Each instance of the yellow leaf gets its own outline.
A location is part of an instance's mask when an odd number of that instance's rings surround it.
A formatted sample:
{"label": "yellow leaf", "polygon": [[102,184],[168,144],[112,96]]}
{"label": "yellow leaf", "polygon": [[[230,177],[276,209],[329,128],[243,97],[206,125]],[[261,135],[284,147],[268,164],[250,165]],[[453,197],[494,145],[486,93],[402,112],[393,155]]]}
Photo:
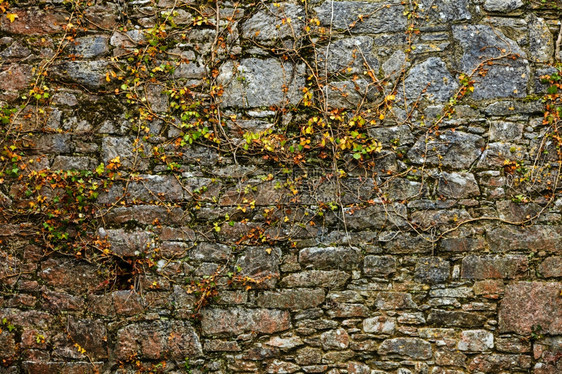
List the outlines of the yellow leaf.
{"label": "yellow leaf", "polygon": [[267,248],[265,251],[268,253],[266,254],[271,254],[272,250],[271,248]]}
{"label": "yellow leaf", "polygon": [[12,23],[16,18],[20,18],[19,17],[17,14],[13,13],[7,13],[6,16],[10,21]]}

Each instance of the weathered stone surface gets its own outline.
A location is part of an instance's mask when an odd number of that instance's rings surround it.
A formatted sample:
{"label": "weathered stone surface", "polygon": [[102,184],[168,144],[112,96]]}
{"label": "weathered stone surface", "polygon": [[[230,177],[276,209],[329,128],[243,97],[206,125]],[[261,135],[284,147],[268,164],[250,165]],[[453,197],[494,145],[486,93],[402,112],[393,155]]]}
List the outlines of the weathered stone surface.
{"label": "weathered stone surface", "polygon": [[250,38],[261,41],[273,41],[276,39],[283,39],[289,37],[296,38],[301,35],[304,24],[305,12],[301,6],[290,3],[281,3],[274,5],[267,5],[265,10],[260,11],[253,15],[250,19],[243,23],[242,28],[242,36],[245,38]]}
{"label": "weathered stone surface", "polygon": [[317,269],[338,269],[336,268],[347,269],[353,268],[361,261],[361,256],[359,251],[357,248],[349,247],[313,247],[309,248],[305,248],[299,252],[299,262],[304,265],[310,265]]}
{"label": "weathered stone surface", "polygon": [[408,293],[396,292],[382,292],[377,295],[375,302],[376,308],[383,310],[410,309],[414,309],[418,307],[412,298],[412,295]]}
{"label": "weathered stone surface", "polygon": [[544,251],[555,253],[562,251],[562,230],[554,226],[548,226],[536,225],[534,226],[521,228],[517,227],[501,227],[490,230],[487,234],[487,239],[493,252],[505,252],[519,250],[527,251],[529,250],[533,251],[539,248]]}
{"label": "weathered stone surface", "polygon": [[486,60],[509,54],[519,56],[514,60],[496,61],[490,66],[484,66],[488,73],[482,78],[477,78],[472,96],[475,99],[485,99],[507,97],[524,97],[526,93],[526,87],[529,77],[530,71],[525,52],[512,40],[506,37],[501,31],[493,29],[489,26],[481,25],[465,26],[453,26],[453,36],[461,45],[464,51],[460,64],[461,70],[466,73],[470,73]]}
{"label": "weathered stone surface", "polygon": [[80,342],[81,347],[85,349],[91,357],[98,359],[103,359],[108,357],[107,336],[107,330],[104,323],[98,320],[83,320],[69,319],[68,331],[73,341]]}
{"label": "weathered stone surface", "polygon": [[461,351],[479,352],[491,350],[494,346],[494,337],[492,333],[488,331],[484,330],[466,330],[461,332],[460,340],[457,347]]}
{"label": "weathered stone surface", "polygon": [[396,328],[396,319],[388,317],[382,316],[377,316],[379,317],[374,317],[363,320],[363,330],[368,333],[385,334],[393,334]]}
{"label": "weathered stone surface", "polygon": [[323,290],[319,289],[315,289],[311,290],[307,289],[294,289],[292,290],[285,290],[278,292],[269,292],[267,291],[257,297],[256,302],[258,306],[266,308],[273,308],[297,310],[302,309],[313,308],[323,303],[325,298],[325,294]]}
{"label": "weathered stone surface", "polygon": [[481,327],[486,319],[484,316],[476,314],[465,312],[450,311],[440,310],[434,310],[429,313],[428,319],[428,323],[433,324],[439,326],[448,326],[469,327]]}
{"label": "weathered stone surface", "polygon": [[417,100],[420,96],[431,101],[443,102],[448,100],[458,88],[458,84],[448,70],[443,60],[436,57],[431,57],[425,61],[411,68],[404,82],[404,87],[405,93],[399,90],[399,97],[405,97],[411,102]]}
{"label": "weathered stone surface", "polygon": [[431,346],[427,341],[417,338],[396,338],[383,341],[377,352],[382,355],[394,354],[409,357],[415,359],[430,359],[433,354]]}
{"label": "weathered stone surface", "polygon": [[538,18],[535,14],[531,13],[526,20],[528,22],[529,32],[529,49],[533,59],[539,62],[550,62],[553,60],[554,52],[554,43],[553,36],[548,27],[544,19]]}
{"label": "weathered stone surface", "polygon": [[540,265],[538,270],[541,275],[547,278],[554,277],[562,277],[562,256],[552,256],[554,257],[549,257],[544,260]]}
{"label": "weathered stone surface", "polygon": [[457,131],[454,132],[445,130],[437,136],[427,138],[423,136],[417,140],[415,144],[408,152],[408,156],[413,163],[420,164],[426,162],[433,165],[437,165],[441,164],[445,166],[457,169],[465,169],[475,162],[482,153],[481,149],[484,145],[484,140],[480,136]]}
{"label": "weathered stone surface", "polygon": [[425,258],[419,258],[416,263],[415,272],[415,279],[421,282],[433,284],[446,282],[450,276],[450,262],[437,257],[427,257]]}
{"label": "weathered stone surface", "polygon": [[74,41],[70,46],[69,51],[72,55],[83,58],[90,58],[97,57],[105,55],[109,53],[109,37],[104,35],[98,35],[94,36],[89,36],[77,38]]}
{"label": "weathered stone surface", "polygon": [[345,329],[339,328],[341,329],[332,330],[325,332],[320,336],[320,340],[325,351],[326,350],[332,350],[330,349],[342,350],[348,348],[350,341],[350,337]]}
{"label": "weathered stone surface", "polygon": [[435,25],[446,24],[453,21],[469,20],[472,18],[468,8],[469,0],[463,0],[458,1],[448,0],[439,0],[435,1],[431,0],[422,0],[419,4],[420,15],[425,20],[420,23],[421,28],[428,28]]}
{"label": "weathered stone surface", "polygon": [[202,318],[201,322],[203,334],[208,336],[217,334],[236,335],[247,332],[252,331],[269,334],[289,329],[291,326],[289,311],[284,311],[265,309],[246,309],[242,308],[220,309],[212,309],[207,309],[202,312]]}
{"label": "weathered stone surface", "polygon": [[26,88],[30,82],[32,74],[32,70],[31,66],[20,64],[22,65],[11,64],[6,68],[2,67],[2,72],[0,72],[0,90],[20,90]]}
{"label": "weathered stone surface", "polygon": [[514,278],[525,274],[528,268],[528,261],[526,256],[518,255],[494,256],[480,256],[470,255],[463,258],[461,275],[463,278],[474,279]]}
{"label": "weathered stone surface", "polygon": [[456,199],[462,199],[477,196],[480,194],[480,190],[473,174],[471,173],[459,173],[455,172],[451,173],[444,172],[439,175],[437,193],[446,197]]}
{"label": "weathered stone surface", "polygon": [[[365,32],[372,33],[397,32],[406,30],[407,20],[403,13],[405,7],[399,3],[394,3],[387,7],[379,4],[366,2],[338,1],[325,1],[322,5],[314,9],[317,13],[318,18],[323,25],[333,25],[334,28],[341,29],[349,29],[355,33],[361,33]],[[359,18],[360,14],[364,16],[361,22]]]}
{"label": "weathered stone surface", "polygon": [[562,301],[560,294],[562,287],[560,283],[549,282],[545,283],[539,282],[517,282],[507,286],[504,297],[500,305],[499,316],[499,327],[501,332],[514,332],[523,335],[527,335],[540,326],[541,332],[552,334],[562,334]]}
{"label": "weathered stone surface", "polygon": [[202,352],[202,347],[195,331],[189,322],[180,321],[166,322],[155,321],[155,322],[132,324],[120,329],[117,333],[117,344],[116,351],[118,358],[125,359],[137,355],[145,359],[151,359],[156,360],[164,358],[168,358],[178,360],[183,360],[186,358],[201,356]]}
{"label": "weathered stone surface", "polygon": [[379,63],[372,51],[373,49],[373,42],[372,38],[364,36],[359,36],[351,38],[347,38],[334,41],[327,50],[323,48],[319,50],[319,64],[327,69],[331,73],[336,73],[340,72],[347,73],[361,73],[369,68],[376,72],[379,67]]}
{"label": "weathered stone surface", "polygon": [[25,9],[14,9],[9,12],[16,15],[12,23],[7,17],[0,18],[0,30],[4,32],[12,34],[31,35],[46,35],[56,33],[62,31],[62,26],[66,24],[65,14],[59,11],[35,9],[23,10]]}
{"label": "weathered stone surface", "polygon": [[95,60],[97,61],[71,61],[60,63],[54,67],[54,73],[62,80],[77,84],[86,86],[87,88],[94,89],[102,87],[106,82],[105,76],[109,68],[109,64],[105,61]]}
{"label": "weathered stone surface", "polygon": [[364,260],[364,265],[363,270],[366,276],[377,276],[384,277],[396,272],[396,259],[391,256],[366,256]]}
{"label": "weathered stone surface", "polygon": [[490,12],[495,12],[508,13],[522,7],[524,5],[522,0],[486,0],[484,3],[484,9]]}
{"label": "weathered stone surface", "polygon": [[146,231],[141,231],[127,232],[122,229],[109,229],[104,231],[106,232],[112,251],[119,256],[137,256],[146,252],[150,248],[151,242],[151,234]]}
{"label": "weathered stone surface", "polygon": [[403,227],[407,224],[403,218],[406,213],[406,208],[405,204],[395,203],[394,204],[384,205],[380,204],[368,206],[364,208],[356,209],[348,209],[344,212],[346,215],[346,223],[348,228],[353,229],[364,229],[373,228],[378,229],[383,228],[394,229],[397,227]]}
{"label": "weathered stone surface", "polygon": [[296,104],[301,98],[301,90],[304,85],[303,66],[295,66],[289,63],[281,63],[274,59],[266,59],[248,58],[236,63],[228,62],[221,66],[218,81],[225,86],[225,91],[222,97],[222,106],[227,107],[235,106],[247,108],[266,106],[283,106],[287,104]]}
{"label": "weathered stone surface", "polygon": [[290,287],[323,287],[333,289],[340,288],[345,285],[351,276],[347,273],[343,271],[333,270],[312,270],[308,271],[302,271],[297,273],[293,273],[286,276],[280,282],[281,286]]}

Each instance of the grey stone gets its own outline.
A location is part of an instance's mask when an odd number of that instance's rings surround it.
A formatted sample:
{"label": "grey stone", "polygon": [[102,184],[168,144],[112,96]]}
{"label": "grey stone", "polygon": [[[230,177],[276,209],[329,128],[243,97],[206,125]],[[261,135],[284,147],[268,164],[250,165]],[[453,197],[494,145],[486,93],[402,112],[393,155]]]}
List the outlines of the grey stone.
{"label": "grey stone", "polygon": [[161,85],[157,84],[148,84],[145,88],[145,96],[148,103],[153,111],[158,112],[166,112],[169,107],[169,103],[168,96],[165,92],[165,87]]}
{"label": "grey stone", "polygon": [[384,277],[396,272],[396,259],[392,256],[374,256],[366,256],[364,260],[364,265],[363,269],[366,276],[377,276]]}
{"label": "grey stone", "polygon": [[275,39],[283,39],[288,37],[297,38],[301,35],[304,26],[305,14],[304,9],[298,5],[290,3],[279,3],[275,5],[271,4],[266,6],[267,9],[260,11],[253,15],[250,19],[243,23],[242,28],[242,37],[249,38],[261,41],[275,41]]}
{"label": "grey stone", "polygon": [[457,199],[461,199],[478,196],[480,193],[479,187],[473,174],[464,172],[464,173],[453,172],[451,173],[443,172],[438,177],[438,184],[437,193],[448,198]]}
{"label": "grey stone", "polygon": [[490,12],[495,12],[508,13],[522,7],[524,4],[522,0],[486,0],[484,3],[484,9]]}
{"label": "grey stone", "polygon": [[95,61],[69,61],[60,63],[54,66],[53,69],[54,74],[63,80],[68,80],[74,83],[80,84],[92,89],[97,89],[106,84],[105,76],[109,68],[109,63],[101,60],[97,60]]}
{"label": "grey stone", "polygon": [[450,274],[450,262],[438,257],[427,257],[425,258],[421,258],[416,261],[416,265],[414,275],[416,280],[424,283],[428,283],[433,284],[442,283],[446,282],[449,278]]}
{"label": "grey stone", "polygon": [[331,82],[324,88],[325,100],[329,105],[330,107],[339,108],[355,108],[366,99],[368,100],[373,98],[373,88],[365,79],[359,79],[355,80],[348,80],[335,82]]}
{"label": "grey stone", "polygon": [[533,13],[531,13],[526,19],[528,23],[529,35],[529,50],[531,58],[536,61],[548,63],[553,61],[554,51],[554,41],[553,36],[543,18],[539,18]]}
{"label": "grey stone", "polygon": [[481,149],[484,145],[484,139],[477,135],[456,131],[445,130],[436,137],[427,139],[426,136],[421,136],[408,153],[408,156],[413,163],[419,164],[428,163],[432,165],[437,165],[441,164],[445,166],[457,169],[467,169],[471,164],[475,162],[482,153]]}
{"label": "grey stone", "polygon": [[69,156],[57,156],[54,160],[51,166],[51,169],[62,170],[87,170],[92,171],[98,164],[97,160],[93,158],[89,157]]}
{"label": "grey stone", "polygon": [[361,73],[369,68],[377,74],[379,67],[379,63],[373,53],[373,42],[372,38],[364,36],[358,36],[356,37],[350,37],[334,41],[330,44],[328,49],[323,47],[318,47],[318,63],[323,71],[326,64],[329,73],[336,73],[340,72],[347,73]]}
{"label": "grey stone", "polygon": [[[465,74],[469,74],[480,66],[488,71],[483,78],[477,77],[472,98],[476,99],[486,99],[506,97],[526,97],[526,86],[529,79],[530,69],[525,52],[512,40],[506,37],[501,31],[493,29],[486,25],[454,25],[453,30],[453,37],[458,40],[464,52],[460,62],[460,68]],[[492,62],[492,66],[484,63],[489,59],[496,58],[507,54],[518,56],[515,60],[503,58]]]}
{"label": "grey stone", "polygon": [[268,308],[286,309],[295,310],[314,308],[323,303],[325,298],[325,294],[323,290],[319,289],[291,289],[289,290],[284,290],[277,292],[271,292],[267,291],[257,297],[256,302],[258,306]]}
{"label": "grey stone", "polygon": [[[412,101],[421,96],[431,101],[444,102],[449,100],[458,88],[458,84],[448,70],[443,60],[436,57],[430,57],[425,61],[411,68],[404,82],[404,90],[408,100]],[[404,92],[398,90],[400,98],[404,96]]]}
{"label": "grey stone", "polygon": [[131,199],[145,201],[178,201],[183,199],[184,193],[182,186],[174,176],[166,175],[140,175],[136,180],[130,182],[128,192]]}
{"label": "grey stone", "polygon": [[290,328],[290,313],[285,311],[266,309],[248,309],[244,308],[214,309],[209,308],[202,312],[201,324],[202,334],[207,336],[211,336],[219,334],[232,335],[237,335],[251,331],[270,334],[286,330]]}
{"label": "grey stone", "polygon": [[378,350],[379,355],[384,355],[395,354],[401,356],[406,356],[415,359],[430,359],[433,354],[431,344],[424,340],[419,338],[395,338],[393,339],[388,339],[383,341]]}
{"label": "grey stone", "polygon": [[424,20],[419,25],[422,29],[425,28],[437,25],[446,25],[453,21],[469,20],[472,18],[468,8],[469,0],[421,0],[419,3],[419,14]]}
{"label": "grey stone", "polygon": [[337,268],[348,269],[353,268],[361,261],[361,255],[358,249],[351,247],[313,247],[302,249],[299,253],[299,262],[304,265],[311,265],[316,269],[328,269],[332,268],[337,269]]}
{"label": "grey stone", "polygon": [[322,270],[312,270],[308,271],[303,271],[285,276],[281,281],[281,286],[292,287],[324,287],[334,289],[344,286],[351,276],[347,272],[336,270],[331,271],[329,270],[324,271]]}
{"label": "grey stone", "polygon": [[304,69],[302,65],[295,66],[289,63],[282,63],[275,59],[267,59],[247,58],[236,64],[230,61],[222,65],[217,81],[225,87],[221,105],[225,107],[236,106],[246,108],[275,105],[279,106],[298,103],[302,95],[302,87],[304,87]]}
{"label": "grey stone", "polygon": [[150,154],[152,148],[142,142],[136,145],[134,139],[130,137],[104,137],[102,141],[102,158],[105,163],[118,157],[120,158],[120,162],[123,167],[131,168],[136,166],[138,170],[145,170],[148,166],[147,160],[142,157],[142,155]]}
{"label": "grey stone", "polygon": [[521,139],[523,132],[523,124],[519,123],[506,122],[502,121],[490,121],[490,130],[489,137],[490,141],[503,140],[511,141]]}
{"label": "grey stone", "polygon": [[411,64],[407,61],[407,57],[405,53],[401,50],[397,50],[382,64],[382,68],[385,76],[390,77],[396,75],[406,68]]}
{"label": "grey stone", "polygon": [[405,227],[407,224],[404,217],[407,215],[407,209],[404,204],[396,203],[386,205],[382,204],[373,205],[358,209],[348,209],[344,210],[346,224],[349,229],[360,230],[371,228],[381,229],[382,228],[387,228],[392,229],[398,227]]}
{"label": "grey stone", "polygon": [[99,57],[105,55],[109,52],[109,37],[102,35],[97,35],[95,36],[89,36],[77,38],[71,44],[70,49],[70,53],[83,58],[88,58]]}
{"label": "grey stone", "polygon": [[[404,14],[404,6],[397,2],[391,4],[387,7],[379,3],[344,1],[325,1],[321,6],[314,9],[317,13],[318,18],[323,25],[328,26],[332,25],[335,29],[344,29],[356,33],[361,33],[366,32],[374,34],[379,33],[400,32],[405,30],[407,25],[407,20]],[[359,15],[363,15],[363,21],[359,20]]]}

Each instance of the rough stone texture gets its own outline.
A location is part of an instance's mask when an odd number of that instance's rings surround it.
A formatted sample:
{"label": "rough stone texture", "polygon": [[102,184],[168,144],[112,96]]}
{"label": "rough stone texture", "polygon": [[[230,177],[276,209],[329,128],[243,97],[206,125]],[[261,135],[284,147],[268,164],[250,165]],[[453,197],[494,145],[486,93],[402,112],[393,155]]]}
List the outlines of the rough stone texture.
{"label": "rough stone texture", "polygon": [[482,152],[483,140],[480,136],[456,131],[455,132],[445,131],[438,136],[426,139],[426,136],[421,137],[408,152],[408,157],[415,163],[423,163],[424,161],[433,164],[440,164],[458,169],[463,169],[467,168],[478,159]]}
{"label": "rough stone texture", "polygon": [[[10,1],[0,20],[0,373],[199,373],[453,374],[508,373],[558,374],[562,372],[562,202],[559,176],[557,123],[546,114],[548,85],[540,77],[553,73],[560,14],[553,1],[490,0],[388,0],[249,2],[104,1],[72,3],[57,1]],[[364,146],[370,142],[382,150],[367,152]]]}
{"label": "rough stone texture", "polygon": [[[295,104],[301,99],[301,90],[304,85],[304,66],[294,66],[288,63],[280,63],[274,59],[268,59],[262,60],[254,58],[249,58],[236,63],[226,63],[221,67],[218,81],[226,87],[223,96],[222,105],[226,107],[236,106],[241,107],[253,107],[277,105]],[[284,87],[288,87],[288,92],[285,92]]]}
{"label": "rough stone texture", "polygon": [[484,3],[484,9],[488,11],[493,12],[508,13],[522,7],[523,5],[523,0],[486,0]]}
{"label": "rough stone texture", "polygon": [[530,73],[529,64],[526,59],[526,53],[512,40],[506,37],[501,31],[495,30],[488,26],[482,25],[474,26],[453,26],[453,36],[460,44],[464,52],[459,68],[466,74],[480,67],[482,63],[491,58],[497,58],[507,54],[520,56],[514,60],[502,59],[502,64],[482,65],[487,72],[484,78],[477,78],[473,95],[473,99],[486,99],[508,97],[525,97]]}
{"label": "rough stone texture", "polygon": [[555,335],[562,333],[562,322],[560,293],[562,290],[560,283],[524,282],[518,282],[507,286],[505,293],[499,312],[499,327],[501,332],[514,332],[523,335],[533,332],[543,332]]}
{"label": "rough stone texture", "polygon": [[[304,9],[300,6],[290,3],[280,3],[278,6],[268,5],[266,9],[257,13],[244,23],[242,27],[242,37],[264,41],[287,38],[288,37],[299,37],[304,26]],[[286,22],[289,18],[291,22]]]}
{"label": "rough stone texture", "polygon": [[[372,33],[397,32],[405,30],[407,22],[404,12],[404,6],[399,3],[393,3],[388,6],[382,6],[380,4],[365,2],[337,1],[326,1],[320,6],[315,8],[318,18],[323,25],[333,25],[334,28],[349,30],[354,33]],[[360,15],[370,15],[364,18],[362,22],[358,22]]]}
{"label": "rough stone texture", "polygon": [[448,101],[458,87],[458,84],[448,70],[443,60],[435,57],[431,57],[422,63],[414,66],[410,70],[404,82],[404,89],[405,93],[399,92],[405,97],[407,93],[407,99],[411,101],[416,100],[421,96],[431,101],[440,102]]}
{"label": "rough stone texture", "polygon": [[432,350],[431,346],[427,341],[417,338],[395,338],[384,340],[378,350],[379,354],[396,354],[396,355],[409,357],[415,359],[429,359],[432,355]]}
{"label": "rough stone texture", "polygon": [[201,322],[203,335],[213,335],[218,334],[237,335],[243,333],[252,331],[269,334],[289,329],[291,325],[289,312],[283,311],[264,309],[247,309],[240,308],[236,309],[207,309],[203,312]]}

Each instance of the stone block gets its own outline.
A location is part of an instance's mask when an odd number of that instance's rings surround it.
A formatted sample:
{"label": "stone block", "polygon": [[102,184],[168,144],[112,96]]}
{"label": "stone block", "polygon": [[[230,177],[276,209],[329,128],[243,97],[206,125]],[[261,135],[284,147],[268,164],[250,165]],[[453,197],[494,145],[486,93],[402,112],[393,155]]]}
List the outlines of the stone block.
{"label": "stone block", "polygon": [[220,309],[212,308],[214,309],[205,309],[202,313],[201,325],[203,335],[209,336],[217,334],[232,335],[236,335],[252,331],[259,333],[271,334],[289,329],[291,326],[289,311],[285,311],[268,309],[250,309],[242,308]]}

